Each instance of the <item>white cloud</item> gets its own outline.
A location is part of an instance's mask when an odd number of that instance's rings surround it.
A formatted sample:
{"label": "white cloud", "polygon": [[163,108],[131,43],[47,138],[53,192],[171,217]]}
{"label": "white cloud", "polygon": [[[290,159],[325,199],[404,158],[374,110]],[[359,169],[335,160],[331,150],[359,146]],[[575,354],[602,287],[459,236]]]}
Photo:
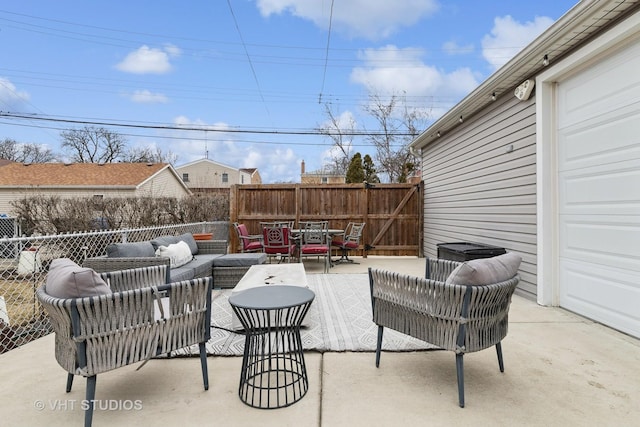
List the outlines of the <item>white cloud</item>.
{"label": "white cloud", "polygon": [[137,90],[132,94],[131,94],[130,98],[133,102],[140,103],[149,104],[168,103],[168,98],[164,94],[158,93],[153,93],[148,90]]}
{"label": "white cloud", "polygon": [[434,0],[341,0],[333,3],[333,11],[331,15],[331,1],[303,0],[257,0],[257,6],[261,14],[266,17],[275,14],[289,13],[294,16],[312,21],[316,26],[326,30],[329,26],[330,16],[332,29],[342,32],[351,36],[365,37],[374,40],[385,38],[403,27],[408,27],[414,24],[424,17],[433,14],[438,8],[438,2]]}
{"label": "white cloud", "polygon": [[460,68],[451,72],[447,72],[434,66],[426,64],[421,59],[423,53],[420,49],[410,48],[401,49],[391,45],[378,49],[369,49],[361,53],[361,59],[364,59],[365,66],[353,68],[351,75],[351,81],[369,88],[370,93],[382,95],[405,93],[410,96],[430,96],[436,98],[449,98],[463,96],[475,88],[479,83],[474,73],[468,68]]}
{"label": "white cloud", "polygon": [[555,21],[548,17],[537,17],[532,21],[521,23],[514,20],[510,15],[502,17],[496,17],[490,34],[484,36],[482,40],[483,57],[490,63],[494,70],[496,70],[506,63],[551,25]]}
{"label": "white cloud", "polygon": [[171,58],[176,58],[181,54],[180,49],[172,45],[167,45],[162,49],[154,48],[144,45],[138,49],[128,54],[123,61],[117,64],[116,68],[121,71],[137,74],[165,74],[172,70]]}
{"label": "white cloud", "polygon": [[11,111],[12,110],[21,110],[25,103],[29,102],[30,96],[26,91],[19,91],[13,83],[7,78],[0,77],[0,105],[3,110]]}

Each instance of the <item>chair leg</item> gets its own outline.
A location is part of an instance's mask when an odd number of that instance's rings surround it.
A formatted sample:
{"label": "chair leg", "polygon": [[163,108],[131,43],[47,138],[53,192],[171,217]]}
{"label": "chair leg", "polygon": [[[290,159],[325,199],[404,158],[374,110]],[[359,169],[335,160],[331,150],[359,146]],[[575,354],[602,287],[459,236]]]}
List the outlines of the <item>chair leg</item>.
{"label": "chair leg", "polygon": [[74,374],[69,373],[67,379],[66,388],[66,392],[69,393],[71,391],[74,377]]}
{"label": "chair leg", "polygon": [[203,342],[199,343],[200,357],[202,371],[204,387],[204,390],[208,390],[209,386],[208,374],[207,357],[205,344],[206,343]]}
{"label": "chair leg", "polygon": [[501,343],[500,342],[495,345],[496,349],[498,360],[500,371],[500,372],[504,372],[504,365],[502,351],[501,347]]}
{"label": "chair leg", "polygon": [[463,354],[456,354],[456,358],[457,380],[458,384],[459,404],[460,408],[464,408],[464,379],[463,358]]}
{"label": "chair leg", "polygon": [[377,346],[376,349],[376,367],[379,367],[380,358],[381,354],[382,341],[384,328],[383,326],[378,326]]}
{"label": "chair leg", "polygon": [[94,404],[96,387],[96,383],[97,375],[92,375],[94,376],[87,377],[86,394],[86,403],[87,405],[85,409],[85,427],[91,427],[92,423],[92,419],[94,408]]}

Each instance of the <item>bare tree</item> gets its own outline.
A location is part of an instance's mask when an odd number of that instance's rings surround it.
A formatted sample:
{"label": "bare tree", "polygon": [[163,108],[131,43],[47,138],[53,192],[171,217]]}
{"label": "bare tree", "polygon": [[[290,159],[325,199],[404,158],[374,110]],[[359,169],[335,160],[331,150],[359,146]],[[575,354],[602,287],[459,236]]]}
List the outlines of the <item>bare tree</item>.
{"label": "bare tree", "polygon": [[370,103],[364,108],[378,124],[379,128],[376,132],[372,132],[367,138],[376,148],[376,156],[379,167],[378,171],[387,175],[390,182],[406,182],[407,173],[415,170],[419,161],[408,149],[409,144],[420,132],[424,127],[429,114],[421,110],[408,108],[406,102],[393,94],[386,103],[380,96],[375,94],[370,96]]}
{"label": "bare tree", "polygon": [[50,149],[45,147],[45,146],[33,143],[20,143],[12,139],[6,138],[0,143],[0,158],[22,163],[42,163],[54,161],[56,159],[56,155]]}
{"label": "bare tree", "polygon": [[138,162],[153,163],[168,163],[175,165],[179,157],[178,155],[170,151],[164,153],[160,147],[155,147],[155,149],[151,146],[144,147],[130,148],[121,156],[121,161],[134,163]]}
{"label": "bare tree", "polygon": [[325,112],[328,120],[317,129],[319,133],[328,136],[332,141],[334,146],[337,150],[333,158],[333,164],[328,165],[328,169],[332,172],[340,174],[346,174],[351,158],[350,152],[352,147],[353,135],[355,127],[355,121],[352,116],[346,117],[346,120],[343,120],[332,111],[329,104],[324,104]]}
{"label": "bare tree", "polygon": [[122,159],[126,152],[127,141],[120,135],[101,127],[86,126],[81,129],[75,129],[61,132],[62,141],[61,147],[69,152],[70,157],[73,162],[86,163],[111,163],[116,162]]}

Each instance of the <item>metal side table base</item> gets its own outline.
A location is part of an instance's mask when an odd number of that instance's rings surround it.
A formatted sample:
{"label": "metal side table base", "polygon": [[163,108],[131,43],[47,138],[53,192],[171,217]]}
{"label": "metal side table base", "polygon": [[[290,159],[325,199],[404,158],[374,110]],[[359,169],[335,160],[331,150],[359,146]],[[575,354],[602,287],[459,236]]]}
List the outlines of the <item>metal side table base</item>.
{"label": "metal side table base", "polygon": [[295,286],[274,285],[248,289],[230,297],[229,302],[245,330],[246,335],[239,389],[239,397],[246,404],[255,408],[272,409],[289,406],[302,399],[308,390],[308,379],[300,334],[300,326],[315,296],[309,289]]}

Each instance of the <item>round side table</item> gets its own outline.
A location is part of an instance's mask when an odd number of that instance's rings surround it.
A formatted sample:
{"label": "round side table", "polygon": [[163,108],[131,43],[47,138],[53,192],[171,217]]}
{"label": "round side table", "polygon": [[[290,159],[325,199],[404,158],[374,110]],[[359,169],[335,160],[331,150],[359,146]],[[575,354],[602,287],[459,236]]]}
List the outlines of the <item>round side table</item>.
{"label": "round side table", "polygon": [[248,289],[231,296],[229,302],[245,330],[246,335],[239,387],[239,398],[248,405],[256,408],[271,409],[289,406],[301,399],[308,391],[308,379],[300,333],[300,326],[315,296],[314,292],[305,287],[281,285],[270,285]]}

